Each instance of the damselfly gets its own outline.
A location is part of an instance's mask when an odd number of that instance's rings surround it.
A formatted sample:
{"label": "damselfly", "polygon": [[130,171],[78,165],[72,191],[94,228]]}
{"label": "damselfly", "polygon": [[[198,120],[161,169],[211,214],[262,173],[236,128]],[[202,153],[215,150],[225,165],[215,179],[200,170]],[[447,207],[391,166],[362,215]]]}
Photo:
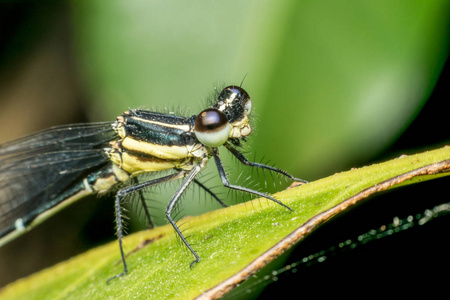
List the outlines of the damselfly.
{"label": "damselfly", "polygon": [[[190,265],[200,262],[200,258],[181,232],[172,215],[183,193],[192,182],[210,194],[223,206],[227,206],[221,200],[196,178],[199,173],[206,165],[209,159],[213,156],[221,181],[225,187],[266,198],[290,210],[285,204],[269,195],[249,188],[231,184],[228,179],[219,155],[218,147],[223,146],[243,164],[276,172],[298,182],[306,183],[306,181],[294,177],[283,170],[259,163],[249,162],[238,149],[252,130],[249,123],[249,117],[252,105],[248,93],[239,86],[228,86],[219,93],[214,104],[197,115],[184,117],[143,110],[131,110],[124,113],[113,122],[79,124],[56,127],[4,144],[0,146],[0,246],[35,226],[59,210],[77,200],[90,194],[103,193],[115,187],[119,190],[115,193],[115,213],[118,242],[124,271],[110,279],[125,275],[128,270],[122,245],[123,231],[123,212],[121,208],[121,200],[127,195],[136,193],[140,199],[150,223],[150,215],[141,190],[166,182],[183,179],[182,183],[170,201],[166,209],[166,217],[180,238],[196,259]],[[169,175],[139,183],[134,180],[142,174],[173,169]],[[124,182],[129,186],[123,187]]]}

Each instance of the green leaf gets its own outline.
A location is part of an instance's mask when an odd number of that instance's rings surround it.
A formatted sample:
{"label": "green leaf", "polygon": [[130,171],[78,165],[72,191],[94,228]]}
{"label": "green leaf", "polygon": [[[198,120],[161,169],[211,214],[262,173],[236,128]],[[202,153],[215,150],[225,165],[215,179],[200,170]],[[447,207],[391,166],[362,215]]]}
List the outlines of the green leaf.
{"label": "green leaf", "polygon": [[179,243],[170,225],[131,235],[124,239],[125,248],[128,253],[127,261],[130,270],[129,274],[106,284],[108,278],[123,271],[116,242],[102,246],[7,286],[0,293],[0,299],[130,299],[134,298],[157,299],[190,299],[201,296],[217,298],[290,248],[327,220],[363,199],[375,193],[402,185],[412,184],[450,174],[450,146],[440,149],[394,159],[387,162],[350,170],[275,194],[276,198],[293,208],[291,212],[265,199],[257,199],[253,201],[182,220],[183,228],[190,227],[184,232],[202,259],[192,270],[188,266],[194,257]]}

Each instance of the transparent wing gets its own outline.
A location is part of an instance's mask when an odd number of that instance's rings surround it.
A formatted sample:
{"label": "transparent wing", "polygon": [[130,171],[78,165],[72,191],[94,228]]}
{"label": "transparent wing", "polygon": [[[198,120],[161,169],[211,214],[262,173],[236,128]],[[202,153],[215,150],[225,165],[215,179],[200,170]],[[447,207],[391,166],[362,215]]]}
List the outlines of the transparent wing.
{"label": "transparent wing", "polygon": [[66,191],[90,173],[103,166],[110,160],[105,156],[103,149],[109,141],[113,140],[117,137],[109,122],[101,123],[79,124],[54,127],[20,139],[0,145],[0,238],[14,229],[14,222],[20,218],[26,223],[31,221],[39,214],[65,200],[60,195]]}

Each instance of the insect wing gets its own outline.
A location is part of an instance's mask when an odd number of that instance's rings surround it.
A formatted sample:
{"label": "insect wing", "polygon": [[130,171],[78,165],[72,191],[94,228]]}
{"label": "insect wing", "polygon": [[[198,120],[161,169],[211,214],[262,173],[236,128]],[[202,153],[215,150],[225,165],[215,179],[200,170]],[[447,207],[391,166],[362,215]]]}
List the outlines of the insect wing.
{"label": "insect wing", "polygon": [[16,220],[21,219],[25,225],[41,213],[65,200],[64,193],[72,185],[94,170],[106,164],[109,160],[104,154],[105,144],[117,137],[109,122],[105,123],[81,124],[55,127],[0,146],[0,238],[15,229]]}

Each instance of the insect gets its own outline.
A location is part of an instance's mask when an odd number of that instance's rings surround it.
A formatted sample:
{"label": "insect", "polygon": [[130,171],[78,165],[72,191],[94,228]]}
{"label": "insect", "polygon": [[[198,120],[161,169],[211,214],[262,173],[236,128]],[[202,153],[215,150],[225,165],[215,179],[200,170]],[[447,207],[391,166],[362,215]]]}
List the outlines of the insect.
{"label": "insect", "polygon": [[[121,200],[127,195],[136,193],[140,199],[150,224],[151,219],[141,190],[166,182],[182,179],[182,183],[167,205],[165,213],[168,221],[194,257],[191,267],[201,259],[183,235],[172,216],[181,196],[190,184],[196,184],[214,197],[223,206],[227,206],[205,186],[195,178],[205,166],[210,158],[214,158],[220,179],[225,187],[266,198],[290,210],[292,209],[268,194],[230,183],[220,158],[218,147],[223,146],[243,164],[276,172],[301,183],[307,182],[294,177],[283,170],[259,163],[249,162],[238,149],[241,144],[252,132],[249,122],[252,104],[248,93],[239,86],[227,86],[218,94],[215,104],[199,113],[190,117],[184,117],[143,110],[134,110],[126,111],[113,122],[79,124],[54,127],[0,146],[0,246],[4,244],[37,225],[56,212],[77,200],[90,194],[102,194],[113,188],[118,189],[115,195],[115,215],[119,247],[124,270],[107,281],[125,275],[128,269],[122,245],[123,231],[123,212],[121,208]],[[136,179],[140,174],[173,170],[169,175],[138,183]]]}

